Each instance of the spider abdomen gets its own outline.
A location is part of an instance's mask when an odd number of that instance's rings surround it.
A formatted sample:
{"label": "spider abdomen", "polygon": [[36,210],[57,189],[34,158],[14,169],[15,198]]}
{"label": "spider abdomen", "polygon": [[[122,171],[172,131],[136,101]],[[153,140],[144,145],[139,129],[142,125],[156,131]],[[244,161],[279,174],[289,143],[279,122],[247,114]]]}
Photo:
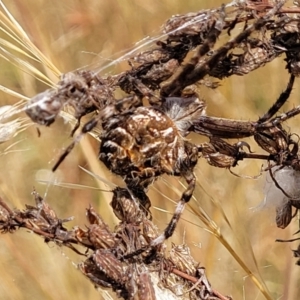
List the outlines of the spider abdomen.
{"label": "spider abdomen", "polygon": [[177,173],[178,165],[178,161],[186,158],[183,138],[179,133],[173,121],[163,112],[153,107],[139,107],[134,110],[114,117],[107,123],[103,126],[104,131],[101,137],[100,153],[99,157],[109,170],[127,179],[137,179],[139,182],[151,178],[156,177],[164,173],[171,174]]}

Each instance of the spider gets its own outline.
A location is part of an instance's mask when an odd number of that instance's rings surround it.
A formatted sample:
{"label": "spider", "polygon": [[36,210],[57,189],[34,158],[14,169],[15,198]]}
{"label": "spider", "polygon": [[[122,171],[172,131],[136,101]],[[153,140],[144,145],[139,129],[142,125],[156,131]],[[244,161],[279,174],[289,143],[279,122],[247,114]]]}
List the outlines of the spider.
{"label": "spider", "polygon": [[151,242],[150,246],[154,247],[160,244],[172,235],[185,205],[190,199],[194,191],[196,180],[193,170],[198,160],[198,147],[186,140],[185,137],[189,132],[194,120],[199,118],[205,111],[205,103],[195,96],[188,98],[184,98],[174,97],[166,98],[162,105],[158,107],[138,107],[118,115],[112,116],[103,123],[103,132],[100,137],[101,141],[100,148],[99,157],[109,170],[118,175],[122,176],[129,189],[140,187],[141,190],[146,191],[149,185],[159,177],[164,174],[176,176],[182,176],[186,181],[188,185],[177,205],[174,215],[163,233]]}
{"label": "spider", "polygon": [[[186,204],[190,200],[195,188],[196,179],[193,171],[197,163],[200,147],[193,144],[185,138],[191,131],[222,138],[241,137],[261,134],[262,138],[268,138],[267,142],[271,141],[273,131],[268,129],[270,124],[277,128],[273,123],[286,115],[271,119],[289,97],[295,78],[292,74],[286,89],[267,113],[256,122],[243,122],[244,130],[240,130],[239,126],[236,126],[238,121],[226,119],[211,118],[214,122],[215,128],[220,129],[219,123],[222,123],[223,130],[209,132],[210,127],[205,128],[203,120],[208,118],[205,114],[206,104],[194,93],[184,97],[168,97],[161,100],[162,104],[155,106],[142,106],[140,100],[130,96],[108,105],[100,111],[98,115],[93,118],[83,126],[81,133],[70,145],[62,155],[53,168],[55,170],[76,144],[80,136],[92,130],[100,122],[102,126],[102,132],[100,138],[99,158],[111,172],[122,177],[128,188],[139,200],[141,195],[145,195],[149,186],[160,176],[164,174],[183,177],[186,181],[188,186],[180,198],[172,218],[163,233],[150,242],[150,247],[154,248],[162,243],[172,235],[174,231]],[[144,247],[125,257],[138,254],[146,250]],[[147,210],[150,206],[146,197],[142,204]],[[235,132],[226,133],[230,127],[235,128]],[[238,155],[239,149],[235,150],[232,155]],[[206,125],[212,125],[208,121]]]}
{"label": "spider", "polygon": [[[92,73],[86,72],[75,74],[69,73],[63,77],[56,90],[49,90],[33,98],[26,111],[33,121],[48,126],[53,122],[59,112],[65,104],[70,104],[75,110],[75,117],[78,121],[72,133],[78,128],[81,117],[96,110],[99,114],[82,126],[81,133],[73,141],[61,156],[53,168],[54,172],[82,136],[100,123],[102,127],[99,158],[109,170],[123,178],[129,190],[142,194],[147,192],[148,187],[160,176],[164,174],[183,177],[188,185],[178,203],[174,214],[164,232],[152,241],[150,246],[154,247],[160,244],[172,235],[185,205],[190,199],[195,188],[196,179],[193,170],[197,163],[200,148],[185,139],[190,131],[198,131],[205,112],[205,104],[196,94],[182,97],[185,87],[200,80],[214,68],[224,55],[242,41],[247,39],[252,32],[260,30],[281,7],[285,1],[279,1],[275,7],[234,38],[215,51],[202,63],[201,58],[210,51],[224,27],[225,14],[222,7],[220,14],[220,18],[210,30],[206,39],[198,49],[196,54],[169,83],[165,84],[160,90],[160,96],[155,96],[160,100],[156,102],[149,99],[151,106],[143,106],[142,99],[146,94],[155,99],[151,85],[155,90],[164,79],[158,78],[152,86],[151,82],[140,80],[134,72],[125,72],[120,76],[113,79],[103,79]],[[257,126],[251,127],[247,136],[255,134],[257,127],[266,131],[264,120],[270,119],[264,116],[257,122]],[[115,100],[114,89],[118,86],[130,95],[120,100]],[[274,115],[281,106],[269,109],[270,114]],[[282,104],[287,100],[291,87],[283,99]],[[234,134],[240,131],[237,127]]]}
{"label": "spider", "polygon": [[[120,100],[110,98],[106,107],[99,109],[99,113],[82,127],[81,133],[73,141],[62,154],[53,168],[54,172],[84,134],[91,131],[99,122],[102,126],[102,132],[100,136],[100,145],[99,158],[109,170],[123,178],[129,190],[136,195],[144,195],[149,186],[160,176],[164,174],[184,177],[188,185],[179,202],[174,215],[163,234],[154,240],[150,246],[156,246],[172,235],[185,205],[190,199],[193,193],[196,181],[193,171],[198,159],[198,148],[187,140],[185,138],[193,126],[193,122],[205,113],[205,103],[198,98],[196,94],[185,94],[185,98],[179,97],[168,97],[163,100],[161,105],[153,106],[142,106],[140,98],[136,96],[129,96]],[[27,109],[27,113],[35,122],[45,125],[51,125],[59,111],[66,101],[76,108],[82,108],[76,101],[84,91],[88,89],[87,84],[80,81],[81,85],[78,84],[72,87],[71,81],[63,78],[57,91],[49,90],[33,98],[30,105],[38,104]],[[82,115],[91,111],[97,104],[93,94],[88,94],[91,103],[87,110],[83,108],[76,111],[78,121]],[[102,81],[97,78],[97,89],[108,90],[105,84],[98,84]],[[79,75],[72,77],[67,75],[77,83]],[[42,105],[38,102],[43,97]],[[142,203],[148,208],[148,203]],[[85,74],[87,78],[92,77]]]}

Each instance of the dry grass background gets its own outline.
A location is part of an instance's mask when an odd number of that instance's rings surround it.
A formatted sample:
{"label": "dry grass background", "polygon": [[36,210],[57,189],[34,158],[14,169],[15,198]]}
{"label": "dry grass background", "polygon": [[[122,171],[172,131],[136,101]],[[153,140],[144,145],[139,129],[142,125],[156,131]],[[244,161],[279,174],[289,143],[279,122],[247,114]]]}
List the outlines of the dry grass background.
{"label": "dry grass background", "polygon": [[[253,272],[262,286],[266,286],[269,291],[269,299],[300,299],[299,276],[299,267],[295,266],[291,251],[296,245],[275,243],[275,238],[289,238],[297,230],[298,222],[295,218],[286,230],[277,229],[275,223],[275,207],[253,209],[263,200],[264,176],[256,180],[235,177],[226,170],[211,167],[201,159],[196,169],[198,183],[194,198],[187,208],[171,241],[178,244],[185,243],[190,247],[194,258],[206,267],[207,275],[213,287],[234,299],[266,299],[250,278],[249,273]],[[12,0],[3,2],[21,25],[33,42],[53,63],[62,73],[96,63],[106,63],[132,48],[134,44],[145,37],[159,34],[160,25],[173,14],[189,12],[220,5],[223,1],[163,0],[159,1],[85,0],[54,1],[38,0]],[[112,194],[100,192],[94,189],[72,189],[37,182],[50,170],[62,149],[69,144],[70,126],[61,120],[47,128],[41,128],[42,135],[39,139],[34,125],[0,146],[0,195],[14,207],[23,207],[25,203],[34,203],[31,194],[33,186],[42,194],[61,217],[75,216],[75,220],[68,225],[85,225],[85,209],[91,203],[112,227],[115,222],[108,205]],[[12,235],[0,235],[0,299],[98,299],[102,297],[74,266],[81,258],[70,251],[51,244],[45,244],[41,238],[22,230]],[[207,102],[209,115],[248,120],[255,120],[266,111],[286,85],[288,78],[282,61],[278,60],[244,77],[234,77],[223,80],[221,87],[216,90],[200,89]],[[94,187],[104,186],[92,177],[81,170],[78,165],[91,170],[113,182],[119,182],[115,176],[106,172],[96,157],[99,143],[87,135],[53,176],[58,182],[78,184]],[[150,192],[154,221],[163,231],[175,207],[169,199],[178,200],[182,187],[177,178],[165,177],[156,182]],[[1,59],[0,84],[31,98],[48,87],[7,60]],[[204,210],[215,223],[220,233],[249,269],[248,274],[232,255],[212,233],[201,222],[198,216],[200,209]],[[262,162],[244,161],[234,171],[241,175],[258,175]],[[299,84],[297,80],[292,95],[284,110],[299,104]],[[0,105],[15,104],[18,99],[1,92]],[[117,72],[126,68],[126,61],[108,71]],[[299,122],[293,120],[287,124],[299,133]],[[17,150],[9,153],[6,148],[17,142],[10,150]],[[47,73],[53,80],[57,80],[53,75]],[[0,37],[6,38],[1,32]],[[43,67],[37,65],[43,72]]]}

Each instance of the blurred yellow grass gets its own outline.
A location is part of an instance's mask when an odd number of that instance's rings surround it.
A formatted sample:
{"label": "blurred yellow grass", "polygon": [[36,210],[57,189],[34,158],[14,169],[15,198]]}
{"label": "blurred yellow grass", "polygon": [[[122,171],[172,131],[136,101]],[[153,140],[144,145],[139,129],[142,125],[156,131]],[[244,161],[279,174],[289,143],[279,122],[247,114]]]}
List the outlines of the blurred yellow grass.
{"label": "blurred yellow grass", "polygon": [[[275,228],[275,207],[264,210],[249,209],[258,205],[263,199],[264,177],[252,180],[235,177],[227,171],[211,167],[201,159],[196,169],[198,185],[193,199],[186,210],[174,237],[170,240],[178,245],[184,242],[190,247],[195,258],[205,267],[212,286],[235,299],[266,299],[237,261],[201,221],[200,215],[202,209],[217,226],[218,230],[250,271],[260,278],[260,284],[267,286],[272,299],[298,299],[300,295],[298,284],[297,268],[294,264],[290,245],[275,243],[275,238],[289,238],[297,228],[297,220],[285,231]],[[186,1],[172,0],[144,2],[135,0],[125,1],[86,0],[82,1],[55,2],[30,0],[24,1],[11,0],[4,2],[10,12],[22,26],[29,38],[53,65],[47,67],[31,60],[32,65],[46,75],[50,82],[56,82],[59,70],[65,72],[94,64],[107,64],[110,58],[116,58],[146,36],[159,34],[160,25],[173,14],[194,11],[209,7],[220,5],[223,1]],[[62,148],[69,144],[70,127],[61,120],[47,128],[40,128],[42,135],[39,139],[34,125],[8,143],[1,145],[0,154],[11,144],[20,141],[14,148],[19,151],[0,155],[0,195],[14,207],[21,207],[34,201],[30,194],[34,185],[41,195],[45,194],[46,198],[60,217],[76,216],[69,226],[85,224],[85,209],[90,203],[104,216],[109,216],[106,220],[112,227],[115,223],[109,208],[110,194],[89,189],[75,190],[49,185],[43,185],[37,182],[38,171],[51,169]],[[45,244],[39,237],[20,231],[13,235],[0,235],[0,270],[1,274],[0,289],[1,299],[99,299],[101,296],[73,265],[81,259],[68,250]],[[277,60],[245,77],[233,77],[222,81],[222,87],[216,90],[200,90],[207,102],[209,115],[248,120],[253,120],[266,111],[286,85],[288,78],[283,72],[284,67],[281,60]],[[80,169],[80,165],[117,184],[119,179],[104,170],[97,158],[97,141],[87,135],[80,144],[64,162],[54,177],[63,182],[94,186],[98,186],[95,179]],[[150,192],[151,204],[161,210],[152,209],[154,221],[163,231],[174,210],[175,204],[167,198],[177,201],[183,188],[177,178],[165,177],[156,182]],[[1,62],[0,84],[30,98],[49,87],[3,58]],[[234,171],[239,174],[256,176],[260,171],[261,163],[244,161]],[[296,82],[293,94],[284,110],[298,104],[298,83]],[[19,100],[14,97],[1,92],[0,105],[13,104]],[[125,62],[106,71],[117,72],[127,67]],[[12,53],[18,58],[28,61],[28,56],[17,53],[10,47]],[[298,133],[297,120],[287,123]],[[8,39],[6,35],[0,32],[0,38]],[[0,22],[5,17],[0,14]]]}

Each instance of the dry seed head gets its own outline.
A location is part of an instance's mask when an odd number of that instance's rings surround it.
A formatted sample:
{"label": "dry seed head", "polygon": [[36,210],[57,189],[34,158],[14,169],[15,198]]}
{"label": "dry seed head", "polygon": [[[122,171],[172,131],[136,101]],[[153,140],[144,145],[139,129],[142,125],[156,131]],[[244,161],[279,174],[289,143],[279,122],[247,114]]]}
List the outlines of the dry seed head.
{"label": "dry seed head", "polygon": [[144,75],[141,76],[141,77],[143,81],[154,89],[155,89],[159,88],[159,84],[164,81],[168,79],[175,73],[179,66],[179,63],[177,59],[171,59],[166,62],[166,63],[158,65],[153,65],[149,71]]}
{"label": "dry seed head", "polygon": [[11,215],[10,213],[5,207],[1,206],[0,206],[0,231],[4,230],[1,225],[8,222],[10,219]]}
{"label": "dry seed head", "polygon": [[109,231],[108,226],[101,226],[94,224],[90,225],[89,225],[87,234],[92,245],[97,249],[107,249],[114,248],[116,245],[116,240],[114,236],[110,230]]}
{"label": "dry seed head", "polygon": [[157,299],[156,296],[153,284],[151,280],[151,277],[148,271],[146,270],[138,274],[136,282],[137,282],[138,292],[138,299],[143,300],[153,300]]}
{"label": "dry seed head", "polygon": [[65,105],[69,105],[73,107],[75,111],[73,116],[77,119],[79,119],[83,116],[97,109],[101,109],[109,103],[110,103],[114,100],[113,91],[108,80],[102,78],[91,72],[84,71],[82,72],[71,72],[63,74],[55,89],[50,89],[37,95],[31,99],[28,103],[26,110],[27,115],[32,119],[32,121],[41,125],[50,126],[55,120],[58,115]]}
{"label": "dry seed head", "polygon": [[194,276],[199,265],[200,264],[196,262],[191,255],[190,250],[187,245],[184,244],[180,245],[174,245],[173,243],[169,256],[170,261],[176,266],[176,268],[190,275]]}
{"label": "dry seed head", "polygon": [[257,47],[250,49],[242,54],[238,59],[234,60],[234,64],[232,68],[232,73],[238,75],[242,76],[247,74],[258,68],[262,67],[263,66],[267,63],[271,61],[277,56],[282,53],[278,51],[277,52],[275,51],[271,48],[267,48],[267,46],[260,46],[262,47]]}
{"label": "dry seed head", "polygon": [[[132,199],[133,195],[131,195],[127,189],[123,189],[118,187],[117,188],[113,190],[113,196],[112,200],[111,205],[115,214],[120,221],[127,223],[141,223],[145,217],[145,215],[141,209],[140,209],[138,204],[141,204],[143,201],[143,199],[136,201]],[[151,201],[148,198],[147,201]],[[147,197],[146,195],[145,193],[145,197]]]}
{"label": "dry seed head", "polygon": [[175,15],[167,21],[164,25],[163,32],[168,34],[170,39],[178,39],[183,36],[198,36],[198,40],[200,34],[203,35],[209,31],[211,25],[214,24],[215,20],[217,17],[210,14],[208,10],[204,10],[194,13],[190,13],[182,15]]}
{"label": "dry seed head", "polygon": [[92,256],[95,263],[99,270],[105,274],[109,279],[113,281],[113,282],[124,283],[126,279],[125,276],[125,268],[126,270],[125,264],[124,264],[118,259],[108,250],[97,249]]}

